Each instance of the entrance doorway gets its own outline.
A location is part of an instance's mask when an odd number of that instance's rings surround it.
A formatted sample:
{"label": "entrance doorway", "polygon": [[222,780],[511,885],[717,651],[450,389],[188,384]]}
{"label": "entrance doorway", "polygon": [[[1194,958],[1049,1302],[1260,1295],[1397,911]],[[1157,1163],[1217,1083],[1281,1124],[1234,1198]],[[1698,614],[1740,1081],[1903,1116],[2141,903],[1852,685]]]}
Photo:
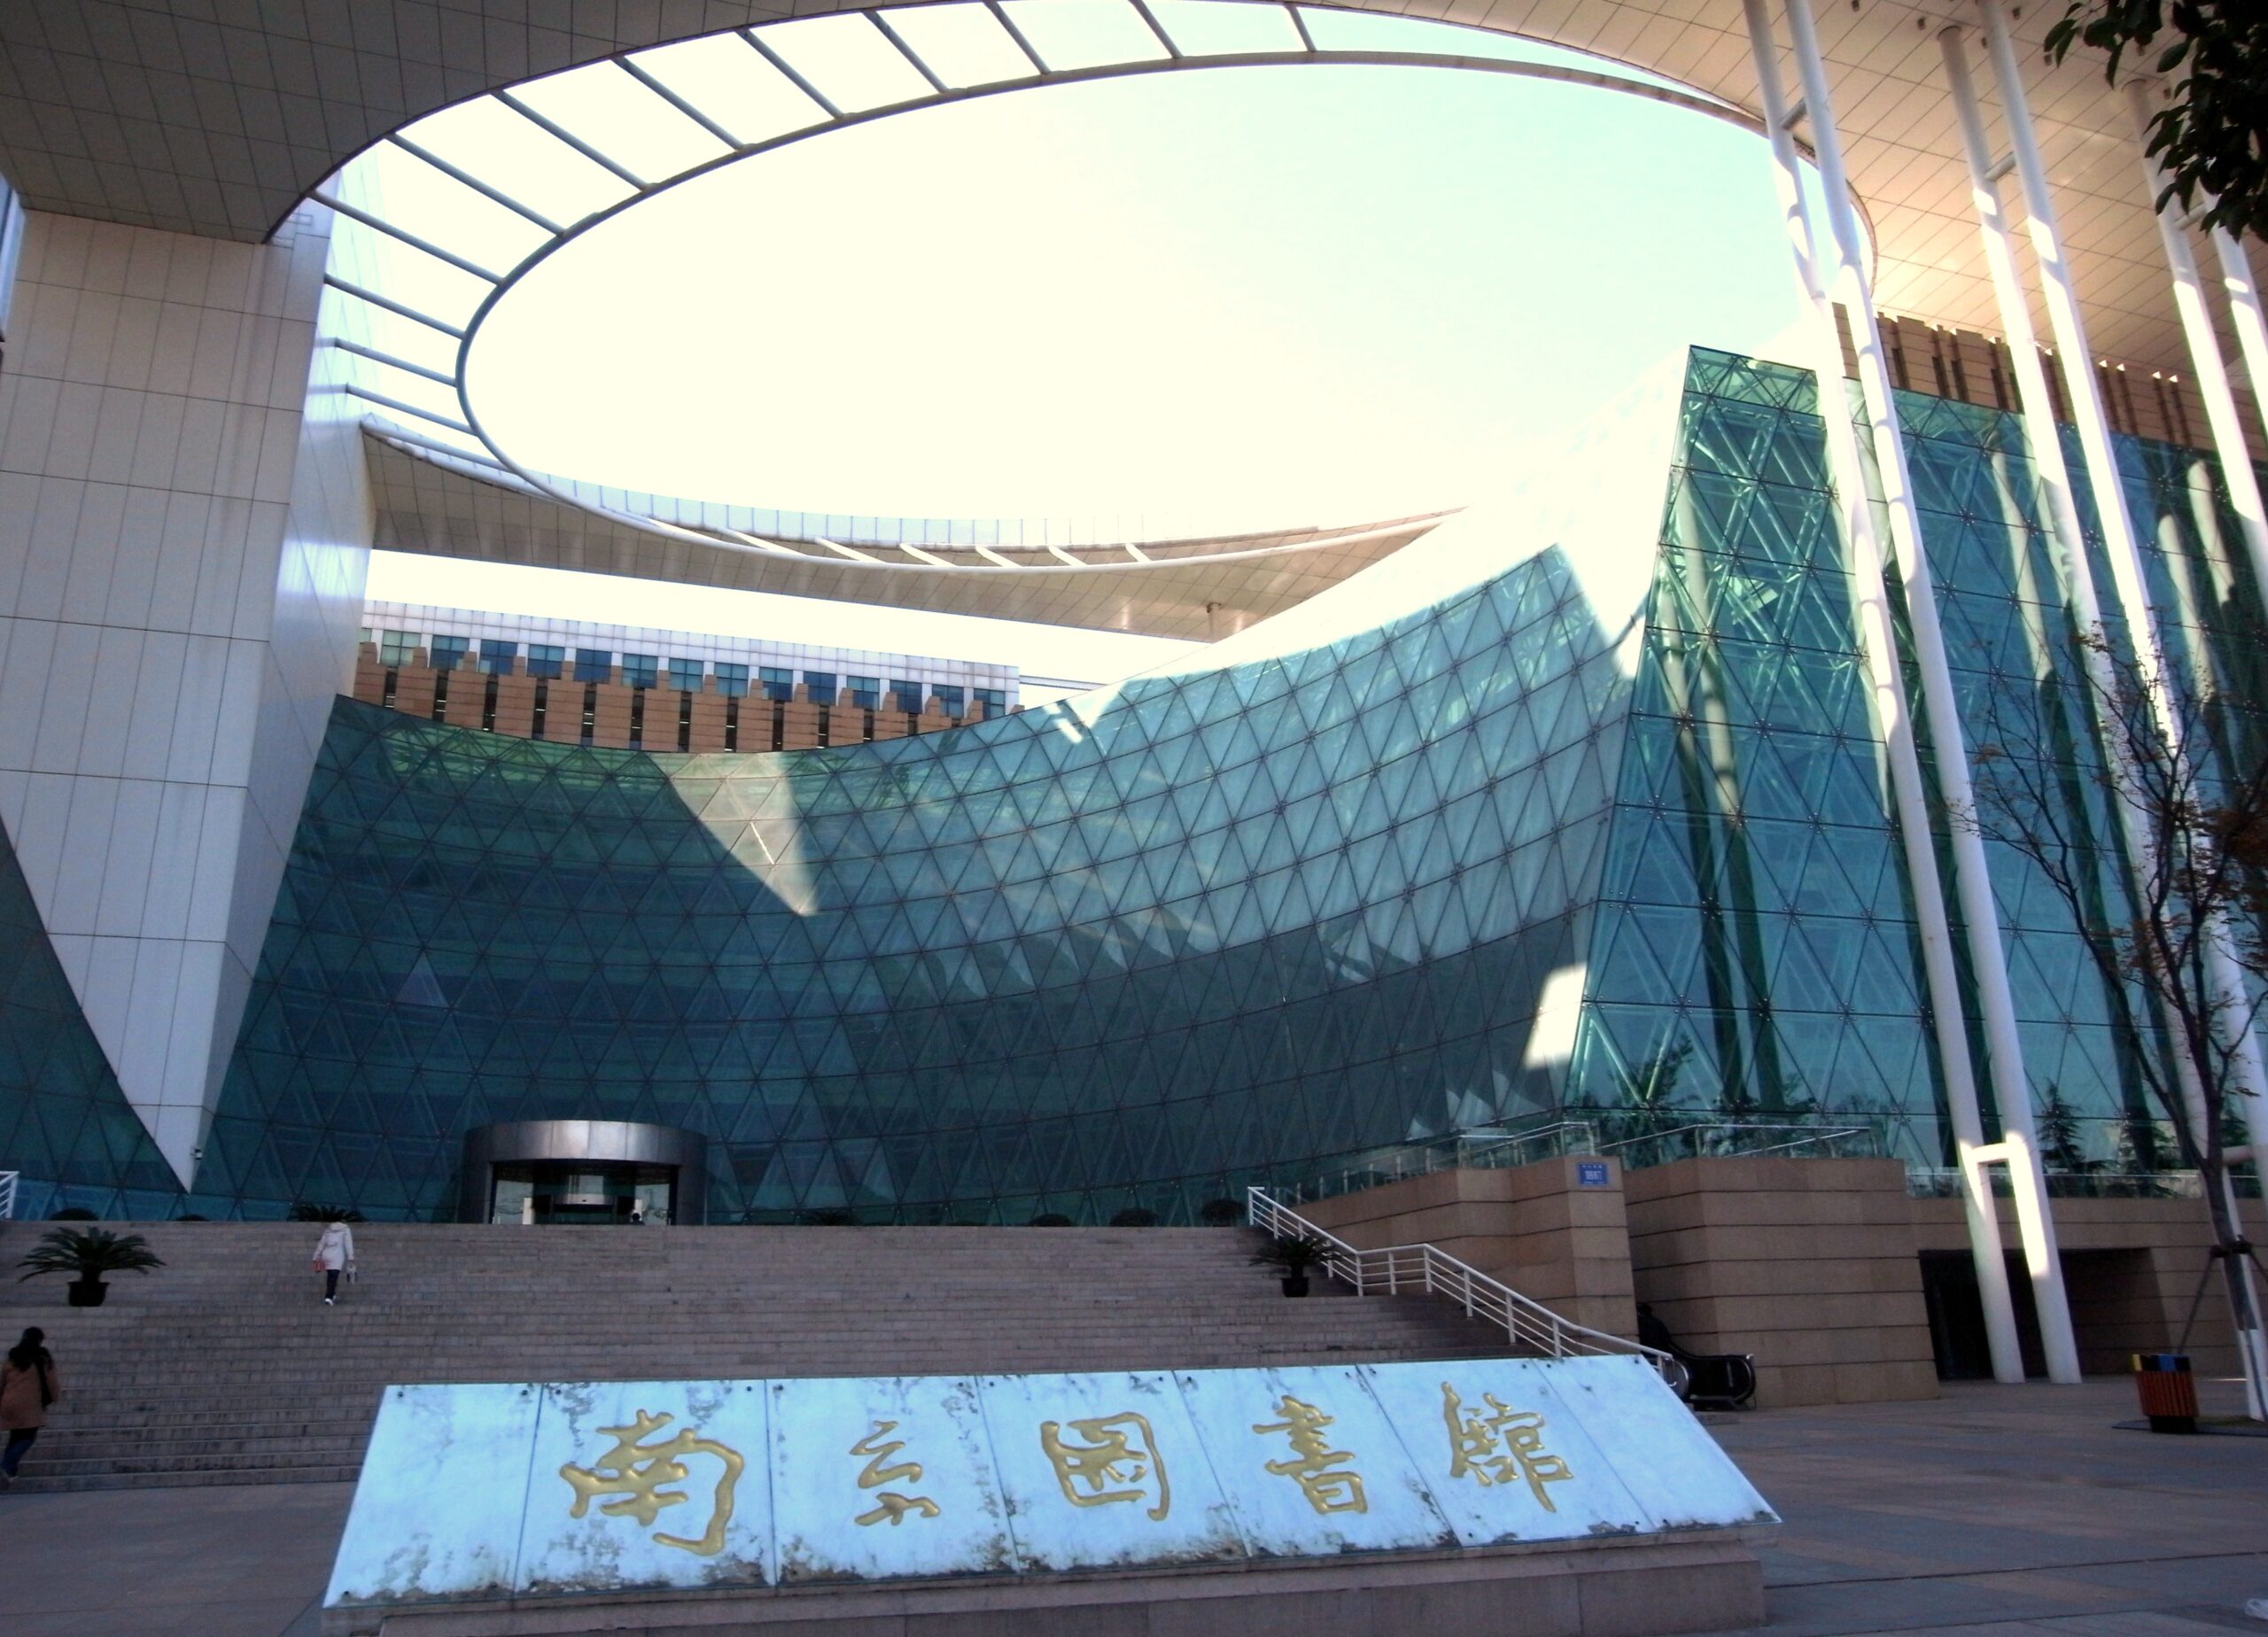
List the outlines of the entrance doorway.
{"label": "entrance doorway", "polygon": [[[1973,1260],[1967,1251],[1926,1251],[1920,1253],[1924,1299],[1929,1318],[1938,1377],[1946,1380],[1990,1380],[1992,1373],[1983,1305]],[[2008,1252],[2006,1258],[2020,1352],[2027,1378],[2045,1378],[2046,1369],[2030,1279],[2020,1254]]]}
{"label": "entrance doorway", "polygon": [[638,1122],[564,1119],[498,1123],[473,1128],[464,1135],[458,1187],[458,1221],[466,1222],[568,1225],[696,1224],[705,1222],[706,1138],[696,1131]]}
{"label": "entrance doorway", "polygon": [[490,1222],[503,1223],[597,1225],[664,1224],[673,1220],[677,1191],[677,1167],[649,1164],[607,1164],[586,1161],[517,1161],[492,1165]]}

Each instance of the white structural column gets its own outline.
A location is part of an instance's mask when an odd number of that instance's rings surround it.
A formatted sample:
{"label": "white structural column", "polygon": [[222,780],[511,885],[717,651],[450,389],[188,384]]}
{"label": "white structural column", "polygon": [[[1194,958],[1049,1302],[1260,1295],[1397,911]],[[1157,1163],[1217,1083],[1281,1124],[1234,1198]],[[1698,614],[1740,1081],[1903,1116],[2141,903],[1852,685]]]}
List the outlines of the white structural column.
{"label": "white structural column", "polygon": [[[1866,267],[1867,250],[1845,174],[1824,59],[1820,50],[1809,0],[1785,0],[1795,58],[1802,86],[1835,256],[1834,293],[1848,318],[1894,546],[1903,578],[1908,623],[1941,794],[1954,813],[1975,811],[1965,737],[1946,656],[1933,585]],[[2049,1377],[2061,1385],[2081,1380],[2000,927],[1983,839],[1970,828],[1954,825],[1949,838],[1954,888],[1961,908],[2003,1140],[1984,1157],[2006,1162]]]}
{"label": "white structural column", "polygon": [[1984,1142],[1958,980],[1914,731],[1896,649],[1883,562],[1856,423],[1843,386],[1841,346],[1796,153],[1766,0],[1743,0],[1783,217],[1800,291],[1812,308],[1819,403],[1853,578],[1855,624],[1884,748],[1904,857],[1914,895],[1925,976],[1957,1152],[1969,1235],[1996,1380],[2020,1384],[2024,1375],[1991,1180],[1978,1157]]}
{"label": "white structural column", "polygon": [[[2116,590],[2139,666],[2162,715],[2170,704],[2160,681],[2166,672],[2162,633],[2144,576],[2139,540],[2124,489],[2069,262],[2062,252],[2048,180],[2031,124],[2020,59],[2000,0],[1977,0],[2008,131],[2011,162],[2020,182],[2041,283]],[[2238,1016],[2246,984],[2225,947],[2209,939],[2209,976],[2214,997]],[[2268,1408],[2262,1393],[2262,1338],[2256,1330],[2241,1337],[2250,1413],[2259,1418]],[[2249,1029],[2236,1044],[2236,1091],[2249,1098],[2263,1078],[2256,1040]],[[2194,1121],[2202,1110],[2193,1067],[2179,1052],[2176,1062]],[[2171,741],[2179,742],[2172,723],[2165,722]],[[2147,866],[2145,852],[2135,861]]]}
{"label": "white structural column", "polygon": [[[1940,40],[1969,168],[1985,255],[2019,386],[2026,437],[2047,507],[2067,604],[2082,631],[2095,631],[2103,624],[2099,595],[2071,497],[2070,480],[2023,286],[2016,270],[2009,230],[1993,174],[1995,167],[1969,74],[1960,27],[1942,30]],[[2155,848],[2148,826],[2131,803],[2120,803],[2116,809],[2128,857],[2147,869]],[[2094,699],[2111,698],[2115,681],[2108,655],[2091,644],[2081,648]],[[2194,1119],[2202,1117],[2202,1092],[2192,1064],[2178,1054],[2174,1068]],[[2126,755],[2116,721],[2104,720],[2107,755]]]}
{"label": "white structural column", "polygon": [[2217,229],[2210,233],[2233,325],[2257,410],[2268,417],[2268,318],[2264,318],[2259,291],[2247,253],[2241,242],[2225,229]]}
{"label": "white structural column", "polygon": [[[2171,199],[2155,213],[2172,281],[2177,307],[2233,508],[2237,514],[2256,584],[2268,588],[2268,519],[2225,362],[2206,302],[2203,284],[2176,201]],[[2128,81],[2136,121],[2139,155],[2152,200],[2158,199],[2167,184],[2162,168],[2146,146],[2149,110],[2141,81]]]}
{"label": "white structural column", "polygon": [[[2082,630],[2093,630],[2102,624],[2099,601],[2059,430],[2052,414],[2053,401],[2014,252],[2011,233],[1993,171],[1993,162],[1977,100],[1960,27],[1949,26],[1939,37],[1969,170],[1984,252],[2018,391],[2020,414],[2047,512],[2050,536],[2062,571],[2063,589]],[[2089,656],[2101,664],[2101,656],[2088,648]]]}
{"label": "white structural column", "polygon": [[353,404],[334,390],[309,407],[310,369],[330,247],[329,213],[307,206],[262,245],[244,245],[34,212],[28,218],[0,394],[0,814],[50,941],[122,1090],[181,1181],[191,1180],[228,1065],[331,700],[350,676],[372,522]]}

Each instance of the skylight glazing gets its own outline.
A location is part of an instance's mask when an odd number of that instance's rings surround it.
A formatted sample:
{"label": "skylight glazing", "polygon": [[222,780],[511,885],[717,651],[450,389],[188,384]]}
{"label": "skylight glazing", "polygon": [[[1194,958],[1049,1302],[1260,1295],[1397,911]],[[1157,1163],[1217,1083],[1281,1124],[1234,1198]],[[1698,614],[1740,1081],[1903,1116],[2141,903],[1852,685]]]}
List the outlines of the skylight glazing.
{"label": "skylight glazing", "polygon": [[[339,209],[333,275],[354,309],[348,391],[367,401],[374,431],[408,453],[576,504],[641,529],[717,549],[917,572],[1125,570],[1200,555],[1231,560],[1345,542],[1346,535],[1312,529],[1216,545],[1133,518],[1074,529],[1002,520],[826,515],[628,491],[533,467],[484,429],[466,373],[481,328],[525,274],[591,228],[680,183],[802,138],[990,92],[1233,65],[1390,63],[1469,69],[1614,87],[1740,123],[1743,116],[1712,99],[1575,52],[1452,25],[1221,0],[1006,0],[850,12],[733,30],[592,63],[471,100],[418,121],[357,157],[317,196]],[[863,246],[820,246],[821,253],[877,254]],[[664,254],[698,255],[699,245],[671,243]]]}

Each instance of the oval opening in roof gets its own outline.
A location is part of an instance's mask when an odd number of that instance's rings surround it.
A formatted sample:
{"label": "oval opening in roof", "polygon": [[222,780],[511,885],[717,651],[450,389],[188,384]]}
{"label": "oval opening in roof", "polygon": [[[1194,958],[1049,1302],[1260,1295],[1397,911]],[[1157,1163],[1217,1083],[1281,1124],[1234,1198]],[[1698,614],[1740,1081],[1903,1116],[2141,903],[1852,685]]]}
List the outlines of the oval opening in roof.
{"label": "oval opening in roof", "polygon": [[[863,16],[833,17],[760,31],[768,52],[739,35],[681,44],[523,88],[522,101],[633,175],[710,167],[646,195],[583,155],[565,214],[619,206],[513,279],[482,317],[466,354],[465,399],[483,435],[521,468],[635,493],[855,517],[1037,519],[1058,539],[1163,539],[1395,516],[1456,504],[1501,485],[1526,458],[1665,356],[1690,343],[1768,353],[1797,318],[1760,138],[1700,112],[1592,86],[1434,66],[1267,62],[1263,26],[1298,43],[1282,8],[1186,3],[1152,8],[1181,41],[1215,27],[1240,65],[1025,89],[836,127],[830,118],[931,95],[905,48],[950,89],[1030,66],[981,6],[920,7],[891,14],[897,42]],[[1449,25],[1307,12],[1320,47],[1573,58]],[[1126,50],[1098,21],[1136,17],[1117,1],[1025,0],[1006,11],[1050,66]],[[736,159],[729,145],[801,129],[806,136]]]}

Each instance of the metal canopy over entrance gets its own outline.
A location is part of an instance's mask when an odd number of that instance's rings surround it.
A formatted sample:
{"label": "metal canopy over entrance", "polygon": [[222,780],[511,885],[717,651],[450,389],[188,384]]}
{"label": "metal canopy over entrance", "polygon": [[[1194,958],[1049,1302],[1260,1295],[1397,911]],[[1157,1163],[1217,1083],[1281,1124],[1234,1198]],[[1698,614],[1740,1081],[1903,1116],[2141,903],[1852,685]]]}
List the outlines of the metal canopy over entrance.
{"label": "metal canopy over entrance", "polygon": [[562,1120],[504,1122],[476,1128],[464,1136],[458,1219],[467,1222],[602,1225],[703,1221],[707,1138],[689,1129],[627,1121]]}

